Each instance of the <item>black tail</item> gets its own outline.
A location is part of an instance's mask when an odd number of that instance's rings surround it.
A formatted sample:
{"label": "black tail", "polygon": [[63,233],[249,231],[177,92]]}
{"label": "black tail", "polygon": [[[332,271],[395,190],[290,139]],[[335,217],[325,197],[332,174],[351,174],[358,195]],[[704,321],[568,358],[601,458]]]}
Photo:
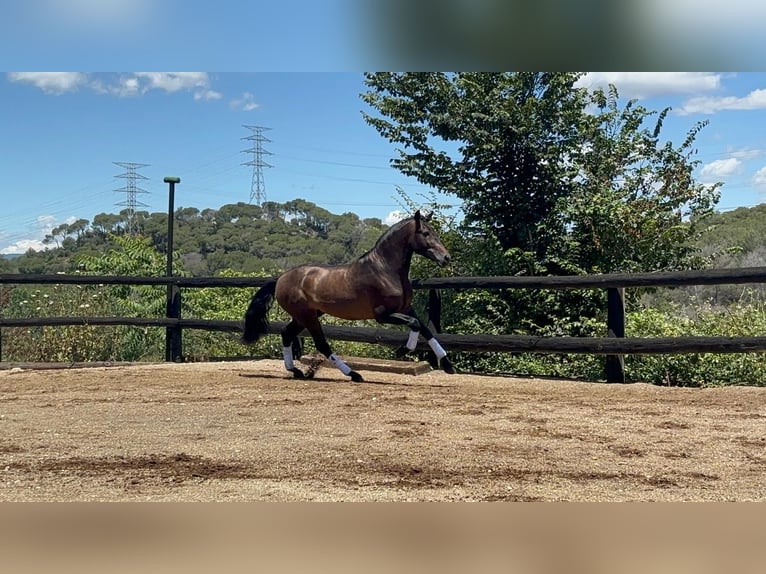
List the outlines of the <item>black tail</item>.
{"label": "black tail", "polygon": [[243,335],[241,339],[244,344],[251,344],[257,342],[260,338],[268,333],[269,322],[267,316],[275,295],[276,279],[266,284],[257,291],[253,297],[245,315]]}

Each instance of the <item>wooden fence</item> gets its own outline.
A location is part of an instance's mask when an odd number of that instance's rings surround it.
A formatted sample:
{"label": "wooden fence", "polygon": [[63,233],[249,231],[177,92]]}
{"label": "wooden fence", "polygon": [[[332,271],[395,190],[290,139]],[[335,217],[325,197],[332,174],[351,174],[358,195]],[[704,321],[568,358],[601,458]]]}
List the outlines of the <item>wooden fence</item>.
{"label": "wooden fence", "polygon": [[[438,327],[441,323],[439,289],[607,289],[607,336],[598,338],[552,337],[536,337],[512,335],[466,335],[442,333],[439,338],[445,348],[452,351],[534,353],[580,353],[605,355],[605,377],[608,382],[624,382],[624,354],[737,353],[766,351],[766,336],[746,337],[625,338],[625,317],[624,292],[626,288],[766,283],[766,267],[703,270],[697,271],[540,277],[465,277],[435,278],[413,281],[414,288],[430,290],[429,321]],[[165,318],[109,317],[44,317],[19,319],[0,317],[0,361],[2,361],[2,327],[22,327],[68,325],[113,325],[166,327],[166,361],[182,361],[182,329],[197,329],[236,332],[242,328],[239,321],[210,320],[181,317],[181,290],[189,288],[218,287],[260,287],[269,278],[173,277],[130,277],[116,276],[0,274],[0,285],[39,284],[112,285],[167,285],[167,310]],[[399,346],[404,341],[402,331],[384,328],[328,326],[324,329],[329,339]],[[271,333],[278,333],[285,324],[280,322],[272,322]],[[428,348],[421,342],[423,351]]]}

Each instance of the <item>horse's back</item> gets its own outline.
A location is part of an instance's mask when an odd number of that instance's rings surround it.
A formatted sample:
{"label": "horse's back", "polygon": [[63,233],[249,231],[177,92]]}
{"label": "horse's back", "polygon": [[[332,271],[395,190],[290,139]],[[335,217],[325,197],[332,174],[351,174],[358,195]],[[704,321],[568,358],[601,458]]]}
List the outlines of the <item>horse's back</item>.
{"label": "horse's back", "polygon": [[281,307],[292,316],[298,319],[302,316],[313,315],[318,311],[344,319],[353,320],[369,319],[374,317],[374,301],[371,301],[370,290],[349,273],[349,265],[335,266],[304,265],[288,270],[278,278],[276,289],[276,298]]}

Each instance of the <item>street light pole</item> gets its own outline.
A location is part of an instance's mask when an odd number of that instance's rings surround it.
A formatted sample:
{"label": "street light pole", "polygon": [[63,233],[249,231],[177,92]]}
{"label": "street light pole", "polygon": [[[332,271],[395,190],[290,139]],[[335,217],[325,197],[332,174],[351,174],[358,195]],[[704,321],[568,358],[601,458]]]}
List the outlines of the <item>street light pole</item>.
{"label": "street light pole", "polygon": [[[173,277],[173,241],[174,219],[174,201],[175,185],[181,182],[179,177],[165,177],[163,181],[169,185],[167,252],[166,277]],[[166,338],[165,361],[170,362],[178,362],[182,360],[182,348],[181,329],[177,326],[167,326],[166,331]],[[167,288],[166,317],[170,319],[180,319],[181,309],[180,288],[176,285],[168,284]]]}

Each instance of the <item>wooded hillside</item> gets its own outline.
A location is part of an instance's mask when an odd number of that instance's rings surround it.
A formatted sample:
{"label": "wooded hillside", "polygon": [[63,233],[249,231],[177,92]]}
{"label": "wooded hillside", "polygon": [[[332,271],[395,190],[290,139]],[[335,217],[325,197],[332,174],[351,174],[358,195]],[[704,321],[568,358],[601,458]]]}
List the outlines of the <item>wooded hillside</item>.
{"label": "wooded hillside", "polygon": [[[297,199],[286,203],[267,202],[261,207],[247,203],[227,204],[217,209],[207,208],[181,207],[175,211],[174,251],[180,255],[184,270],[195,276],[215,275],[224,268],[246,273],[263,270],[276,271],[307,262],[334,264],[346,262],[370,248],[386,227],[379,219],[361,219],[353,213],[335,214],[304,200]],[[12,259],[0,259],[0,272],[47,273],[74,270],[79,256],[92,256],[105,252],[112,244],[111,237],[125,235],[129,214],[125,211],[118,214],[99,213],[90,221],[83,219],[57,227],[44,239],[50,249],[39,252],[32,251]],[[167,253],[167,213],[137,212],[136,219],[138,229],[160,252]]]}

